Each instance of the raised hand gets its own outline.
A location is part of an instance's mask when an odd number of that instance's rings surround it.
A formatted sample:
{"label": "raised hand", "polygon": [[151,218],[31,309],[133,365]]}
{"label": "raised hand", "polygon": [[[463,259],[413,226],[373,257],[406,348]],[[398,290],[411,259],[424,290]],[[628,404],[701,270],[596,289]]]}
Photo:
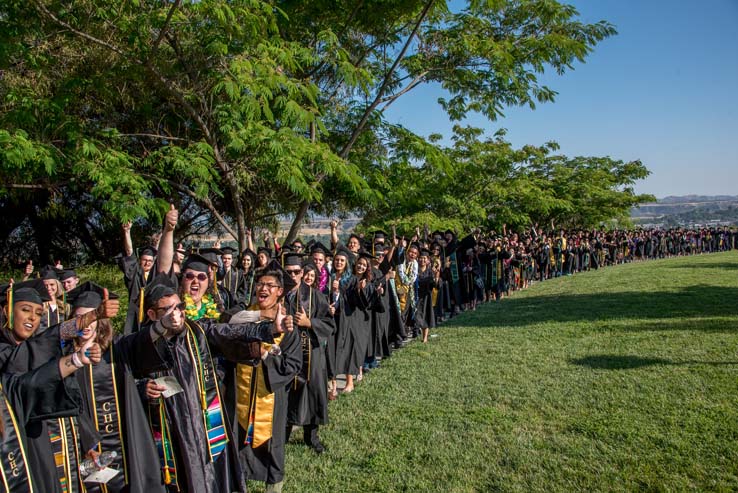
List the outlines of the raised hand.
{"label": "raised hand", "polygon": [[178,211],[175,207],[174,204],[170,204],[170,208],[167,212],[165,216],[165,232],[171,232],[175,230],[178,220]]}
{"label": "raised hand", "polygon": [[103,299],[101,304],[96,311],[97,318],[99,319],[112,318],[116,316],[119,310],[119,299],[109,299],[109,295],[108,290],[104,287],[103,294]]}
{"label": "raised hand", "polygon": [[24,274],[26,278],[30,276],[33,273],[34,269],[33,262],[30,258],[27,263],[24,270]]}
{"label": "raised hand", "polygon": [[130,233],[132,226],[132,221],[128,221],[122,224],[122,228],[125,233]]}

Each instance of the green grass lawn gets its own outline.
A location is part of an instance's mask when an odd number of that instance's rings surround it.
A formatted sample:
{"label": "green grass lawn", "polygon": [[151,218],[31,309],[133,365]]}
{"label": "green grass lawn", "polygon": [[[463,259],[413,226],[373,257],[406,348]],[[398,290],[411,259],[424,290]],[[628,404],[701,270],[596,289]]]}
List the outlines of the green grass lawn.
{"label": "green grass lawn", "polygon": [[[331,424],[320,430],[328,451],[319,457],[301,444],[301,433],[296,432],[287,448],[285,492],[448,491],[738,491],[738,252],[727,253],[625,265],[548,281],[495,304],[488,304],[443,326],[428,344],[415,343],[398,352],[364,380],[351,395],[341,396],[330,408]],[[252,482],[250,491],[263,491],[263,486]]]}

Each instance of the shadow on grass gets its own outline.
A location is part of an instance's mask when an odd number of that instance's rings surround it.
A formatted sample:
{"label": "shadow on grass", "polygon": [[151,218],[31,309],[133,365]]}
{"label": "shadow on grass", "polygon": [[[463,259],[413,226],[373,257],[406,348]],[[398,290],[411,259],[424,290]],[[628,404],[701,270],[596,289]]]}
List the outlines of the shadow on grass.
{"label": "shadow on grass", "polygon": [[714,262],[710,262],[691,264],[678,264],[665,266],[662,268],[671,269],[687,269],[691,270],[704,269],[735,270],[738,270],[738,264],[729,262],[716,262],[712,261]]}
{"label": "shadow on grass", "polygon": [[[464,316],[458,323],[465,326],[483,325],[488,327],[519,326],[550,322],[607,321],[633,319],[633,326],[624,329],[641,330],[671,330],[675,329],[708,330],[726,330],[718,322],[712,321],[709,317],[738,317],[738,288],[707,285],[693,285],[677,291],[637,291],[608,293],[552,295],[521,298],[511,297],[499,303],[484,305],[482,309]],[[664,323],[661,319],[674,319],[673,323]],[[660,319],[651,323],[648,319]]]}
{"label": "shadow on grass", "polygon": [[675,362],[671,360],[660,358],[646,358],[638,356],[628,355],[617,355],[606,354],[602,355],[594,355],[568,360],[571,364],[588,367],[594,369],[606,369],[611,370],[632,369],[658,365],[698,365],[721,366],[738,365],[738,361],[719,361],[713,362],[692,360]]}

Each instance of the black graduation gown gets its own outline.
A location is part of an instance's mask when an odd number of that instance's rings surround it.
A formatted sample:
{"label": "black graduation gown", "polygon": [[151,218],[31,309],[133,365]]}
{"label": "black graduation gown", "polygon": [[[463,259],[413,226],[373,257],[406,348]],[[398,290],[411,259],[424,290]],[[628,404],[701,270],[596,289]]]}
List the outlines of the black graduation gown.
{"label": "black graduation gown", "polygon": [[153,493],[166,491],[163,484],[158,455],[149,427],[147,415],[137,391],[134,376],[142,376],[162,368],[163,362],[153,345],[148,331],[141,331],[126,337],[119,337],[103,355],[101,362],[96,365],[87,367],[76,374],[80,384],[85,410],[101,435],[98,452],[113,450],[117,452],[119,459],[110,466],[121,472],[107,483],[105,489],[92,483],[87,483],[88,492],[108,492]]}
{"label": "black graduation gown", "polygon": [[226,271],[222,269],[218,272],[218,282],[222,288],[228,291],[230,295],[233,304],[242,304],[245,308],[248,304],[250,300],[250,296],[247,296],[247,291],[248,287],[246,281],[247,281],[242,270],[234,267]]}
{"label": "black graduation gown", "polygon": [[[165,472],[165,477],[175,481],[181,491],[202,493],[241,492],[246,490],[242,472],[238,464],[237,449],[226,411],[222,405],[220,386],[217,377],[213,357],[219,354],[230,360],[238,360],[239,355],[246,354],[245,344],[254,340],[270,340],[272,324],[254,324],[234,325],[218,324],[208,318],[194,322],[187,319],[185,331],[168,340],[158,339],[157,346],[167,364],[167,369],[154,373],[149,377],[174,376],[185,391],[149,403],[149,421],[152,427],[157,448],[161,449],[163,442],[168,444],[165,450],[168,468]],[[208,411],[208,423],[212,428],[210,433],[206,433],[203,405],[203,391]]]}
{"label": "black graduation gown", "polygon": [[58,360],[54,359],[34,370],[21,375],[3,374],[2,379],[2,387],[0,393],[0,414],[3,420],[4,432],[0,438],[0,467],[2,471],[1,480],[5,491],[23,493],[34,491],[44,491],[45,478],[38,474],[42,472],[34,468],[29,456],[25,427],[31,422],[48,418],[74,414],[78,411],[79,401],[73,387],[67,387],[67,382],[73,379],[62,379],[58,366]]}
{"label": "black graduation gown", "polygon": [[439,286],[433,275],[431,266],[428,266],[424,272],[419,271],[418,278],[418,303],[415,318],[416,327],[420,329],[432,328],[436,328],[435,312],[432,301],[432,297],[433,289]]}
{"label": "black graduation gown", "polygon": [[[86,415],[81,415],[81,404],[80,390],[75,378],[65,380],[64,391],[67,395],[59,397],[60,401],[76,402],[76,408],[58,413],[52,411],[48,413],[47,419],[37,419],[27,425],[26,429],[28,460],[36,481],[35,487],[39,491],[52,493],[61,492],[60,475],[65,477],[70,492],[78,491],[81,480],[78,473],[78,464],[82,455],[96,445],[100,440],[100,436]],[[63,356],[59,334],[59,324],[16,345],[2,335],[0,343],[0,370],[4,374],[22,374],[36,369]],[[64,454],[64,466],[57,466],[54,454]]]}
{"label": "black graduation gown", "polygon": [[[249,373],[253,389],[258,379],[262,378],[266,387],[263,391],[273,395],[274,402],[272,414],[271,436],[264,444],[254,447],[246,442],[248,433],[239,420],[238,431],[239,457],[247,479],[274,484],[281,482],[284,477],[284,449],[286,437],[289,392],[295,378],[302,368],[302,353],[300,337],[297,329],[284,334],[279,342],[281,354],[277,355],[270,354],[256,366],[240,366],[241,370]],[[242,397],[253,403],[250,395],[243,395]],[[244,412],[249,413],[252,407],[247,406]]]}
{"label": "black graduation gown", "polygon": [[146,278],[140,265],[139,260],[135,255],[120,257],[118,264],[124,275],[124,281],[129,294],[129,300],[124,328],[124,334],[128,334],[138,331],[142,322],[139,321],[141,316],[141,295],[145,295],[145,288],[156,276],[156,264],[152,269]]}
{"label": "black graduation gown", "polygon": [[345,290],[341,294],[340,302],[337,311],[339,318],[338,322],[339,328],[336,344],[336,370],[338,374],[348,374],[357,375],[364,363],[369,339],[371,335],[371,310],[375,301],[376,292],[373,283],[368,283],[364,289],[359,289],[359,279],[353,275]]}
{"label": "black graduation gown", "polygon": [[311,328],[295,327],[299,333],[302,355],[302,368],[294,380],[288,397],[288,424],[293,425],[322,425],[328,423],[327,373],[325,351],[328,339],[335,331],[335,320],[331,315],[326,297],[317,290],[301,283],[296,294],[291,293],[286,296],[286,306],[288,314],[294,315],[300,308],[304,309],[310,318]]}
{"label": "black graduation gown", "polygon": [[382,296],[377,292],[374,304],[371,311],[372,315],[372,327],[371,338],[367,352],[367,357],[385,357],[391,354],[389,335],[390,313],[390,298],[391,294],[388,287],[388,283],[383,272],[378,269],[373,269],[373,274],[375,291],[381,286],[383,290]]}

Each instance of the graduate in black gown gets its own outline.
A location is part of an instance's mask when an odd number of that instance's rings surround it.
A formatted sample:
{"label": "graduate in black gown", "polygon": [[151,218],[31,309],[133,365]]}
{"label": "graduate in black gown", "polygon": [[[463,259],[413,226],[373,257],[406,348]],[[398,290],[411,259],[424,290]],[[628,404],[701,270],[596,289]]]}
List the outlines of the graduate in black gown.
{"label": "graduate in black gown", "polygon": [[[114,332],[109,320],[100,320],[93,326],[84,328],[79,338],[81,343],[92,337],[101,348],[102,356],[100,362],[77,373],[84,408],[102,438],[97,447],[97,452],[115,451],[118,459],[108,466],[121,472],[104,485],[87,483],[87,492],[110,492],[153,493],[165,491],[156,448],[148,426],[147,415],[138,393],[134,378],[143,376],[162,367],[163,363],[159,355],[150,345],[147,334],[140,332],[132,335],[114,338]],[[69,292],[68,297],[76,317],[99,308],[107,291],[90,281]]]}
{"label": "graduate in black gown", "polygon": [[[302,351],[299,333],[290,329],[274,338],[273,342],[265,343],[259,348],[260,357],[253,361],[239,364],[236,369],[237,375],[236,381],[239,454],[242,466],[249,480],[265,482],[268,492],[281,492],[284,475],[284,447],[286,439],[288,404],[288,393],[302,366]],[[278,264],[273,261],[257,275],[255,287],[255,303],[249,310],[262,319],[273,320],[280,326],[283,318],[291,328],[293,319],[281,305],[285,291],[286,280]]]}
{"label": "graduate in black gown", "polygon": [[123,334],[128,334],[138,331],[145,318],[144,303],[146,290],[158,273],[171,274],[175,251],[173,243],[173,235],[178,219],[178,212],[172,203],[166,214],[159,246],[160,252],[153,246],[146,246],[139,251],[139,258],[135,257],[130,231],[132,223],[123,224],[124,238],[124,256],[118,260],[118,264],[124,275],[124,281],[129,294],[129,301]]}
{"label": "graduate in black gown", "polygon": [[[236,442],[222,404],[222,394],[213,358],[221,356],[231,361],[251,361],[259,356],[258,348],[261,341],[272,339],[273,323],[220,324],[211,319],[189,320],[185,318],[185,306],[172,284],[168,284],[165,276],[159,275],[155,285],[148,290],[146,305],[148,321],[143,327],[161,336],[155,341],[165,363],[164,369],[150,375],[144,390],[149,400],[149,419],[168,491],[208,492],[245,491],[244,477],[238,463]],[[165,389],[153,380],[162,377],[174,377],[183,390],[172,395],[164,394]]]}
{"label": "graduate in black gown", "polygon": [[81,368],[87,368],[91,362],[89,355],[99,356],[99,351],[93,350],[90,344],[81,349],[77,354],[51,360],[38,368],[19,375],[3,374],[0,389],[0,491],[7,493],[27,493],[45,491],[44,486],[46,478],[40,475],[42,471],[33,467],[27,442],[26,427],[36,421],[73,415],[79,411],[79,394],[68,377]]}
{"label": "graduate in black gown", "polygon": [[429,250],[422,248],[420,251],[419,261],[418,282],[418,300],[415,319],[416,326],[422,331],[422,342],[427,343],[430,328],[436,328],[435,313],[433,305],[433,290],[440,287],[440,271],[433,268],[431,261],[431,255]]}
{"label": "graduate in black gown", "polygon": [[[341,295],[337,309],[340,329],[337,336],[336,347],[336,365],[338,374],[346,375],[346,385],[343,392],[350,392],[353,387],[353,376],[362,375],[362,368],[366,357],[367,349],[372,332],[372,318],[371,313],[375,303],[377,295],[373,280],[370,262],[367,255],[360,254],[353,267],[353,274],[345,285],[341,287]],[[335,257],[348,256],[347,252],[339,250]]]}
{"label": "graduate in black gown", "polygon": [[325,353],[325,347],[328,339],[335,331],[335,322],[330,312],[326,296],[302,282],[303,270],[301,263],[301,256],[297,254],[287,254],[285,258],[284,270],[294,284],[285,297],[285,305],[288,314],[293,316],[296,330],[299,335],[302,355],[302,368],[295,378],[289,393],[288,406],[288,435],[293,425],[303,426],[305,444],[311,447],[318,453],[322,453],[324,448],[319,439],[318,427],[328,423],[328,380]]}
{"label": "graduate in black gown", "polygon": [[[75,320],[71,320],[50,328],[41,334],[35,335],[44,312],[43,301],[48,295],[40,279],[6,287],[0,297],[0,301],[6,308],[7,326],[3,328],[0,344],[0,372],[20,374],[39,368],[49,361],[63,357],[61,341],[71,339],[81,326],[89,325],[98,319],[116,315],[118,308],[118,300],[109,300],[97,310]],[[28,440],[28,461],[37,478],[38,491],[59,492],[70,492],[83,491],[82,479],[79,475],[78,465],[83,456],[97,444],[100,438],[91,422],[84,415],[80,415],[79,388],[74,379],[69,385],[78,404],[74,410],[59,416],[51,415],[46,419],[37,420],[27,426],[26,433]]]}
{"label": "graduate in black gown", "polygon": [[249,300],[247,294],[248,287],[246,281],[243,271],[235,265],[233,255],[237,251],[233,248],[227,246],[220,249],[221,253],[221,267],[218,271],[217,278],[222,288],[228,291],[232,304],[243,303],[245,308],[248,304]]}

